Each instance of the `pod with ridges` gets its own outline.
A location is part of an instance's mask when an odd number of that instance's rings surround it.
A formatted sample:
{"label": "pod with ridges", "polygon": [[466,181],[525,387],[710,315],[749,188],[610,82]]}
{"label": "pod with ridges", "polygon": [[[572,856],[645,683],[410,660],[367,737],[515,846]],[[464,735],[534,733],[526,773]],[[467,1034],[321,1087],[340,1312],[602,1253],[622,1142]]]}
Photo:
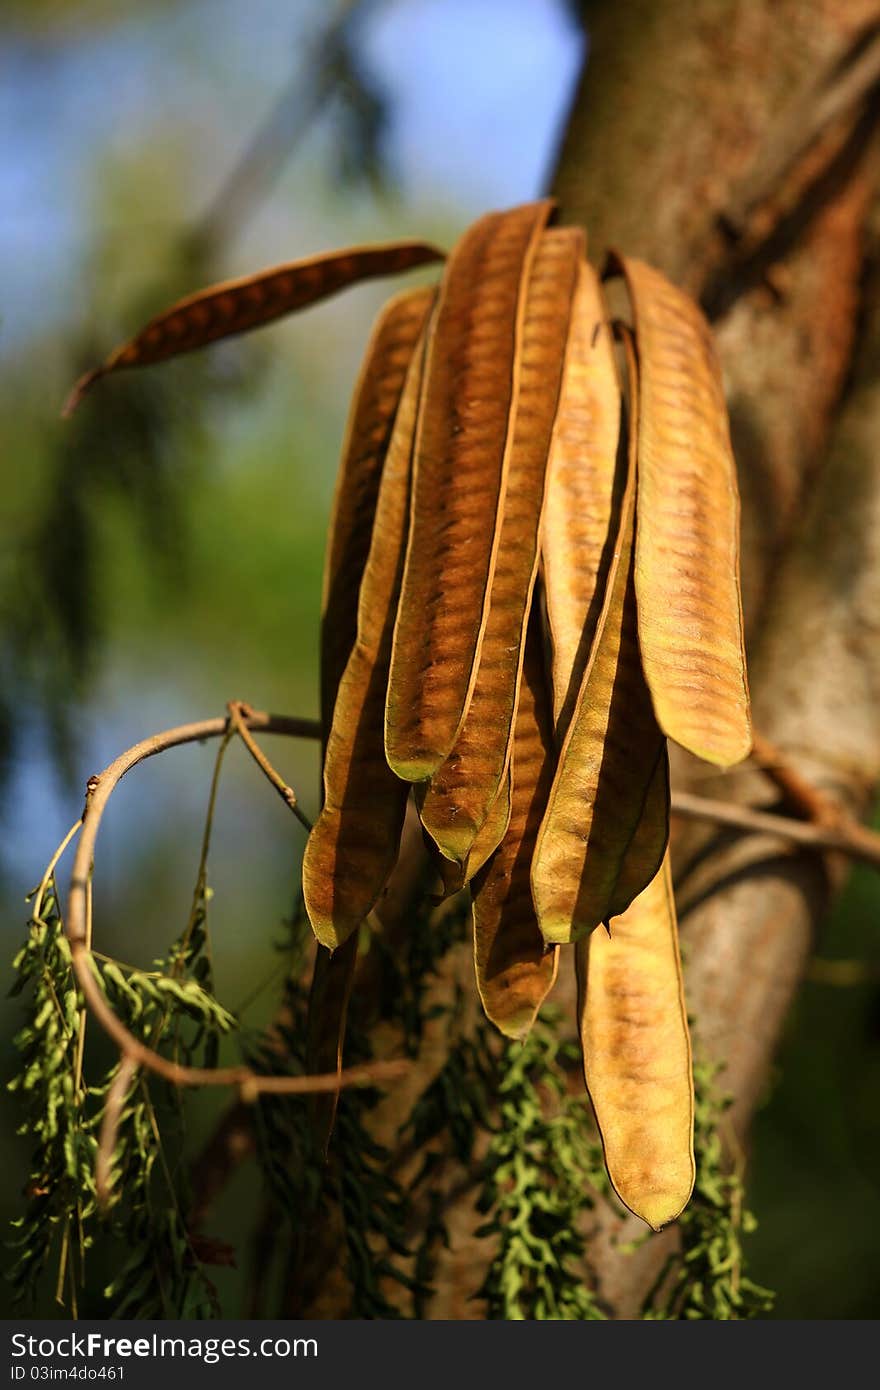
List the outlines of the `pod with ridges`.
{"label": "pod with ridges", "polygon": [[384,753],[382,730],[393,624],[399,596],[408,518],[412,451],[424,355],[421,340],[410,363],[382,475],[370,548],[360,590],[357,638],[338,689],[325,758],[324,804],[308,840],[303,862],[303,888],[307,912],[318,941],[332,949],[344,943],[373,908],[396,861],[409,788],[388,767]]}
{"label": "pod with ridges", "polygon": [[369,341],[350,410],[330,520],[324,574],[321,629],[321,691],[322,719],[326,740],[339,683],[357,636],[358,594],[369,551],[381,473],[406,375],[407,369],[437,291],[431,289],[404,292],[392,298],[380,312]]}
{"label": "pod with ridges", "polygon": [[690,1199],[695,1175],[693,1143],[694,1100],[691,1050],[684,997],[671,876],[667,854],[659,873],[622,916],[613,919],[608,932],[602,926],[577,944],[578,1018],[586,1083],[601,1136],[608,1175],[622,1202],[656,1230],[675,1219]]}
{"label": "pod with ridges", "polygon": [[576,229],[553,229],[542,236],[529,277],[519,353],[519,383],[503,502],[499,542],[476,678],[465,720],[450,754],[433,776],[419,806],[422,822],[444,855],[463,866],[503,782],[509,757],[522,666],[524,637],[539,558],[538,544],[547,465],[556,419],[571,309],[584,249],[584,235]]}
{"label": "pod with ridges", "polygon": [[497,554],[518,389],[520,351],[530,269],[552,205],[546,201],[483,217],[464,234],[449,256],[429,337],[414,460],[411,525],[390,669],[385,734],[388,763],[400,777],[412,782],[428,780],[451,752],[466,714],[477,672]]}
{"label": "pod with ridges", "polygon": [[[668,841],[668,812],[646,796],[665,742],[656,721],[642,671],[637,631],[632,557],[635,504],[637,431],[630,417],[627,471],[616,543],[608,575],[604,603],[573,716],[560,753],[557,771],[535,851],[532,873],[534,899],[542,932],[548,942],[562,943],[579,939],[625,905],[615,890],[627,852],[627,883],[638,893],[654,876]],[[626,339],[628,371],[634,389],[636,368],[632,345]],[[645,809],[664,810],[652,824],[644,824]],[[633,842],[641,857],[635,863]]]}
{"label": "pod with ridges", "polygon": [[596,272],[585,260],[581,265],[571,320],[560,401],[549,459],[541,540],[542,576],[551,641],[554,714],[559,742],[565,737],[595,635],[614,543],[614,521],[621,497],[615,497],[616,463],[621,436],[621,392],[607,310]]}
{"label": "pod with ridges", "polygon": [[472,881],[475,968],[478,988],[486,1015],[508,1038],[522,1039],[527,1035],[557,975],[558,947],[547,947],[538,925],[530,890],[530,867],[533,849],[553,777],[555,754],[552,714],[537,611],[535,607],[527,639],[527,648],[516,718],[511,768],[512,783],[510,824],[500,846]]}
{"label": "pod with ridges", "polygon": [[134,337],[114,350],[103,363],[81,376],[65,404],[64,415],[71,415],[85,393],[100,379],[118,370],[148,366],[193,351],[216,341],[250,331],[327,298],[349,286],[367,279],[391,275],[445,259],[442,251],[424,242],[404,241],[381,245],[344,249],[277,266],[252,276],[223,282],[182,299],[149,321]]}
{"label": "pod with ridges", "polygon": [[708,326],[696,304],[657,271],[635,258],[613,256],[610,263],[623,271],[633,308],[640,364],[639,413],[639,494],[636,542],[636,584],[639,630],[645,675],[663,732],[700,757],[725,767],[748,756],[752,741],[739,582],[739,499],[721,375]]}
{"label": "pod with ridges", "polygon": [[508,828],[511,812],[511,768],[509,760],[507,771],[486,818],[476,835],[464,864],[458,863],[441,854],[432,838],[425,836],[443,885],[443,898],[449,897],[462,889],[484,865],[500,844]]}

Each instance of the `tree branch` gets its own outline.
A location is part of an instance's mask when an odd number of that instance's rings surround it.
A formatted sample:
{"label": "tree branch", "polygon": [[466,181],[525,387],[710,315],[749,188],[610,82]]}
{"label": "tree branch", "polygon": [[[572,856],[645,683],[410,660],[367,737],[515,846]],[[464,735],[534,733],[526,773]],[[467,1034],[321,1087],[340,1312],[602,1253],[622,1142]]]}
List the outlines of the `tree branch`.
{"label": "tree branch", "polygon": [[[244,1066],[209,1068],[185,1066],[172,1062],[131,1034],[106,1001],[91,947],[89,895],[97,833],[110,796],[122,777],[141,761],[176,746],[228,734],[229,720],[220,718],[190,723],[149,737],[122,754],[99,775],[90,778],[70,884],[66,929],[73,968],[87,1005],[96,1020],[117,1045],[124,1061],[131,1066],[143,1066],[178,1087],[216,1085],[237,1087],[241,1101],[249,1104],[261,1094],[305,1094],[332,1092],[344,1086],[368,1085],[400,1076],[410,1066],[406,1059],[378,1062],[313,1076],[263,1076]],[[251,710],[239,715],[245,726],[290,736],[320,738],[319,721],[290,718]]]}

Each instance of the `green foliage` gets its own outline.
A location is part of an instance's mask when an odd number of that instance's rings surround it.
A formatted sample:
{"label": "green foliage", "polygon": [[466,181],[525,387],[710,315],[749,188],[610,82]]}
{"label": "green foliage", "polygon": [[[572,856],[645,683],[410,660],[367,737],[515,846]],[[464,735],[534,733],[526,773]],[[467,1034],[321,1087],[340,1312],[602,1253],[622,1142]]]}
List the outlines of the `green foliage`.
{"label": "green foliage", "polygon": [[[681,1236],[681,1249],[661,1275],[647,1302],[643,1316],[648,1319],[735,1320],[766,1316],[773,1306],[773,1293],[750,1280],[745,1274],[742,1238],[756,1228],[754,1216],[745,1208],[742,1178],[724,1158],[721,1130],[724,1112],[731,1100],[718,1092],[715,1081],[717,1068],[706,1062],[695,1063],[695,1136],[696,1182],[691,1201],[677,1221]],[[657,1289],[663,1290],[658,1302],[654,1302]]]}
{"label": "green foliage", "polygon": [[8,1088],[20,1092],[25,1116],[18,1133],[30,1135],[33,1142],[25,1214],[14,1222],[14,1262],[9,1274],[15,1304],[28,1301],[57,1243],[60,1253],[56,1295],[60,1302],[69,1275],[72,1298],[90,1240],[86,1227],[95,1210],[94,1167],[96,1140],[86,1112],[87,1094],[81,1074],[82,1005],[72,974],[69,946],[63,935],[55,880],[51,875],[34,895],[34,909],[26,942],[13,961],[16,978],[12,993],[17,995],[30,985],[32,997],[28,1020],[14,1040],[21,1057],[21,1069]]}
{"label": "green foliage", "polygon": [[536,1023],[525,1044],[511,1043],[505,1047],[499,1089],[499,1119],[490,1143],[479,1206],[489,1217],[479,1233],[494,1240],[496,1248],[479,1294],[485,1301],[489,1318],[513,1319],[597,1320],[604,1316],[584,1280],[585,1248],[579,1223],[593,1205],[595,1194],[607,1188],[600,1148],[591,1135],[586,1100],[567,1096],[561,1064],[568,1059],[569,1044],[561,1043],[551,1023],[544,1019]]}
{"label": "green foliage", "polygon": [[[110,1167],[109,1209],[99,1213],[95,1176],[98,1135],[111,1086],[117,1077],[120,1061],[100,1067],[97,1083],[86,1082],[86,1019],[60,911],[54,873],[61,847],[36,893],[27,939],[16,957],[14,995],[30,989],[28,1019],[16,1038],[22,1066],[9,1088],[22,1093],[26,1113],[20,1132],[33,1137],[26,1212],[15,1224],[15,1259],[9,1275],[16,1304],[31,1304],[54,1249],[58,1250],[57,1301],[67,1292],[73,1314],[77,1309],[77,1287],[83,1285],[85,1257],[100,1220],[104,1233],[121,1242],[129,1255],[105,1293],[116,1316],[139,1317],[203,1316],[217,1311],[213,1288],[186,1227],[187,1192],[167,1149],[182,1150],[184,1124],[179,1092],[163,1083],[136,1073],[122,1104]],[[182,1064],[216,1065],[220,1038],[237,1027],[235,1018],[213,997],[207,915],[210,893],[206,880],[207,853],[224,742],[218,754],[193,905],[185,929],[152,971],[143,971],[101,955],[93,957],[94,973],[113,1011],[134,1035]]]}

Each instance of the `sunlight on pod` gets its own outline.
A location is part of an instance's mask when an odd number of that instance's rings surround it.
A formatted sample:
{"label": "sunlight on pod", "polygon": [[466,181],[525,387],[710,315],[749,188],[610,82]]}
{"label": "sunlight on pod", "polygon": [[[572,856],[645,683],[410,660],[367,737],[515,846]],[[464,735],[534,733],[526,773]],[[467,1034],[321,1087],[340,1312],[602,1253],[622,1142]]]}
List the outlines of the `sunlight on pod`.
{"label": "sunlight on pod", "polygon": [[327,298],[345,288],[366,279],[392,275],[444,259],[444,252],[426,243],[405,241],[360,248],[349,248],[277,266],[253,276],[224,282],[182,299],[153,319],[134,337],[113,351],[103,363],[83,375],[72,390],[64,409],[65,416],[73,412],[85,393],[100,379],[121,369],[152,365],[228,337],[247,332]]}
{"label": "sunlight on pod", "polygon": [[498,849],[472,882],[475,967],[478,990],[487,1017],[509,1038],[525,1038],[555,981],[558,965],[558,947],[547,947],[539,928],[531,895],[530,870],[533,848],[552,781],[555,756],[552,717],[537,604],[529,627],[524,668],[517,710],[511,766],[512,783],[510,824]]}
{"label": "sunlight on pod", "polygon": [[617,1194],[628,1208],[657,1230],[676,1218],[690,1199],[695,1175],[693,1144],[694,1099],[691,1051],[683,990],[674,901],[668,855],[660,871],[622,917],[613,918],[608,932],[602,926],[576,945],[579,1026],[586,1083],[602,1140],[607,1171]]}
{"label": "sunlight on pod", "polygon": [[520,371],[519,360],[530,270],[552,205],[547,201],[482,218],[463,235],[449,256],[429,337],[414,459],[411,521],[399,613],[395,629],[387,703],[385,739],[389,765],[406,781],[424,781],[433,774],[450,753],[461,727],[474,686],[496,558]]}
{"label": "sunlight on pod", "polygon": [[582,260],[572,314],[561,395],[547,468],[546,494],[541,537],[541,564],[547,616],[553,651],[552,669],[555,723],[560,743],[565,736],[590,652],[601,609],[613,544],[612,527],[617,455],[621,433],[621,392],[607,312],[596,271]]}
{"label": "sunlight on pod", "polygon": [[436,294],[433,288],[404,292],[392,298],[379,314],[368,344],[350,410],[330,519],[323,585],[321,628],[321,700],[325,742],[330,725],[337,689],[357,636],[358,595],[369,550],[382,470],[408,367]]}
{"label": "sunlight on pod", "polygon": [[508,828],[511,814],[511,762],[509,758],[507,770],[486,818],[473,840],[472,845],[464,865],[442,856],[431,836],[425,836],[443,886],[442,898],[449,897],[462,889],[482,867],[497,848]]}
{"label": "sunlight on pod", "polygon": [[339,687],[325,756],[324,804],[307,844],[303,862],[303,888],[307,912],[318,940],[330,949],[342,944],[361,924],[379,897],[396,860],[409,789],[387,766],[382,739],[383,715],[394,618],[399,595],[408,518],[412,451],[424,355],[423,338],[413,353],[383,470],[369,554],[359,595],[357,638]]}
{"label": "sunlight on pod", "polygon": [[610,264],[624,273],[633,309],[640,367],[639,422],[639,494],[636,541],[636,584],[639,630],[645,674],[660,725],[666,734],[697,755],[725,767],[748,756],[752,743],[739,581],[739,497],[720,370],[707,323],[695,303],[657,271],[636,259],[613,255]]}
{"label": "sunlight on pod", "polygon": [[[559,761],[545,816],[536,845],[532,873],[532,888],[541,929],[547,942],[562,943],[580,939],[621,906],[615,891],[624,861],[646,809],[646,795],[659,759],[665,756],[665,742],[656,721],[642,671],[637,633],[632,567],[632,548],[636,495],[636,427],[630,417],[627,468],[617,538],[607,580],[606,593],[592,649]],[[637,892],[656,874],[668,839],[667,813],[659,821],[645,825],[636,844],[641,856],[638,865],[630,855],[627,880],[635,880]],[[631,345],[627,342],[627,358],[632,396],[635,400],[636,367]]]}
{"label": "sunlight on pod", "polygon": [[498,793],[508,763],[522,666],[524,637],[538,564],[538,542],[548,456],[558,404],[571,308],[584,246],[584,236],[575,229],[545,231],[537,251],[529,278],[518,358],[519,376],[497,554],[489,595],[489,610],[480,651],[476,679],[466,717],[451,753],[433,776],[419,804],[421,820],[443,855],[463,865]]}

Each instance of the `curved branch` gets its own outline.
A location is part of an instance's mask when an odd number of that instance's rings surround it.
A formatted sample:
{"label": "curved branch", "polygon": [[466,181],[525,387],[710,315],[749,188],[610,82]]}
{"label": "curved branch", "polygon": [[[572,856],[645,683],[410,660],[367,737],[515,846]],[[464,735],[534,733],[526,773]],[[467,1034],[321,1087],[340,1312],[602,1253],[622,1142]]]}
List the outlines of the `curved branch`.
{"label": "curved branch", "polygon": [[300,808],[293,788],[288,785],[268,760],[251,735],[247,726],[247,720],[253,713],[250,706],[240,701],[230,701],[227,706],[231,724],[257,765],[307,832],[312,830],[311,824]]}
{"label": "curved branch", "polygon": [[[261,1094],[303,1094],[331,1092],[345,1086],[366,1085],[400,1076],[410,1064],[404,1059],[372,1063],[320,1075],[304,1076],[263,1076],[244,1066],[209,1068],[184,1066],[170,1061],[135,1037],[115,1014],[103,994],[91,948],[88,929],[88,892],[97,834],[109,798],[123,776],[140,762],[172,747],[223,735],[229,730],[229,719],[215,718],[182,725],[147,738],[120,755],[101,774],[89,779],[85,810],[71,876],[66,929],[74,972],[90,1011],[119,1048],[127,1067],[142,1066],[178,1086],[220,1085],[237,1087],[243,1101],[252,1102]],[[240,715],[246,727],[295,737],[320,738],[319,721],[278,716],[248,709]]]}

